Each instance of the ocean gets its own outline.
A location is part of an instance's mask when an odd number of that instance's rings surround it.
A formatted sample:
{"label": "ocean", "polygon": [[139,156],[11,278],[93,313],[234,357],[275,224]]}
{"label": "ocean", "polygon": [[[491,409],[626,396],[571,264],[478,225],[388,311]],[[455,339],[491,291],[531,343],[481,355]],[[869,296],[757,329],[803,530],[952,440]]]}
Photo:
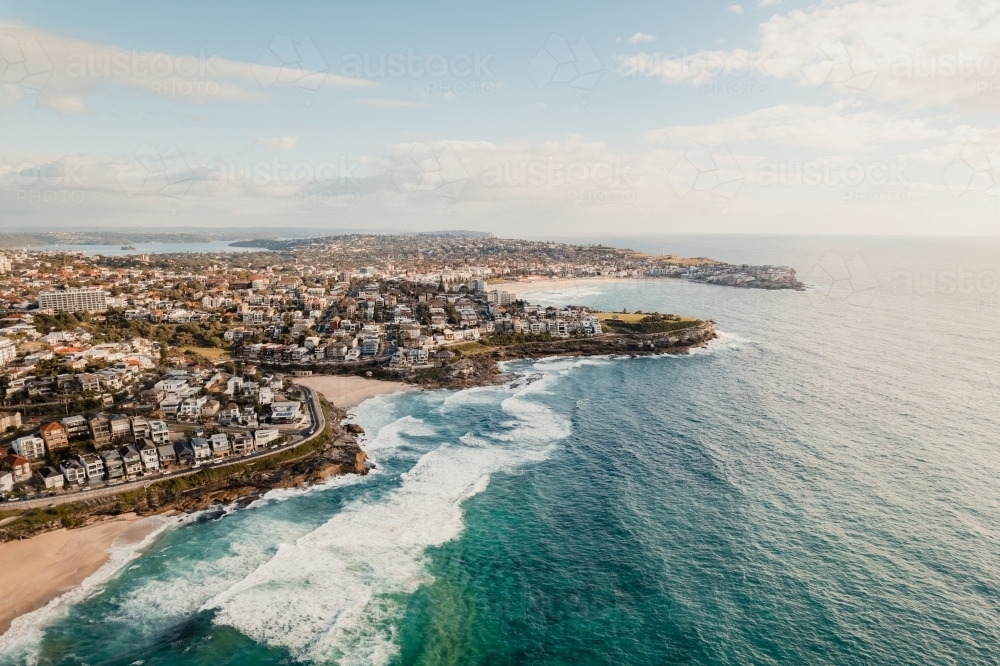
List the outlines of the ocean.
{"label": "ocean", "polygon": [[1000,291],[998,239],[702,238],[628,240],[638,249],[792,265],[811,287],[805,292],[744,290],[663,279],[596,283],[561,291],[535,285],[520,295],[534,302],[688,314],[717,321],[720,339],[688,356],[523,360],[506,366],[516,379],[502,386],[379,396],[352,410],[369,435],[364,445],[379,468],[367,477],[338,477],[320,487],[275,491],[243,510],[226,507],[174,521],[144,548],[124,551],[87,591],[19,623],[0,640],[0,663],[161,665],[276,664],[994,664],[1000,662],[1000,455]]}

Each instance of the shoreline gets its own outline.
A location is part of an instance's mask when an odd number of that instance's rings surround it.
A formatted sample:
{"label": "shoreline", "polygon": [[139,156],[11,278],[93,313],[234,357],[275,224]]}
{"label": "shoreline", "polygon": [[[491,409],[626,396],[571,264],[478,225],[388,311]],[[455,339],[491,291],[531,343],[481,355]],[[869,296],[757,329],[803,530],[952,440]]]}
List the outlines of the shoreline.
{"label": "shoreline", "polygon": [[490,289],[497,288],[514,289],[515,293],[545,290],[560,290],[585,287],[591,285],[619,282],[633,282],[648,281],[656,279],[648,277],[636,278],[621,278],[606,276],[599,277],[544,279],[517,281],[506,281],[488,284]]}
{"label": "shoreline", "polygon": [[143,517],[133,514],[124,514],[113,519],[98,522],[83,528],[71,529],[63,528],[35,535],[27,539],[0,543],[0,560],[5,563],[0,569],[0,589],[5,590],[0,600],[0,638],[5,637],[17,620],[51,605],[65,595],[81,589],[84,583],[112,560],[114,550],[140,544],[164,525],[165,514]]}

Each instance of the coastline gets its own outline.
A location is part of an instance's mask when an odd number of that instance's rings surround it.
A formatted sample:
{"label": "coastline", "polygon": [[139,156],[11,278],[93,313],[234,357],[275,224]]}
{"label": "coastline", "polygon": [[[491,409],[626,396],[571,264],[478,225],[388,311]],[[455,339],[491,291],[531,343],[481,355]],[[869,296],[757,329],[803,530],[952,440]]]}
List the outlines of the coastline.
{"label": "coastline", "polygon": [[295,383],[306,386],[318,392],[336,407],[346,410],[357,406],[366,400],[384,394],[388,394],[414,389],[412,385],[401,382],[367,378],[349,375],[316,375],[309,377],[296,378]]}
{"label": "coastline", "polygon": [[534,291],[543,289],[550,290],[561,290],[581,288],[591,285],[606,283],[631,281],[636,282],[657,279],[648,277],[638,278],[622,278],[606,276],[599,277],[543,279],[516,281],[506,281],[495,283],[490,283],[489,288],[513,288],[516,293],[524,291]]}
{"label": "coastline", "polygon": [[61,529],[39,534],[27,539],[0,543],[0,561],[5,563],[0,569],[0,588],[5,592],[0,598],[0,637],[7,633],[16,619],[40,609],[67,593],[77,589],[111,560],[113,548],[130,546],[140,543],[163,525],[163,516],[141,517],[135,514],[124,514],[115,518],[77,529]]}

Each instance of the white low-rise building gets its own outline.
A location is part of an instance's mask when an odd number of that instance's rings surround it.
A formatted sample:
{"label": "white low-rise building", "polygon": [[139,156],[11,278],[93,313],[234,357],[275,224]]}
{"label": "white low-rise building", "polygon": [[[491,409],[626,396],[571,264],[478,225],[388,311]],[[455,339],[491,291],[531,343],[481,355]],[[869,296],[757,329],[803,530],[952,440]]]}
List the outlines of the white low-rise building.
{"label": "white low-rise building", "polygon": [[12,444],[13,450],[19,455],[30,460],[37,460],[45,457],[45,446],[44,442],[41,438],[33,436],[26,436],[14,440]]}

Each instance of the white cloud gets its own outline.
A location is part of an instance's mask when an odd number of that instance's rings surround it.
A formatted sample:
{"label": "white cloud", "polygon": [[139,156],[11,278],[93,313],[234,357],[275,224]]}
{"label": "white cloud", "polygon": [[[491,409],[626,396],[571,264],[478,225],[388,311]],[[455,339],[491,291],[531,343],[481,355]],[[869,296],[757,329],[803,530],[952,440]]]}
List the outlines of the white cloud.
{"label": "white cloud", "polygon": [[[377,83],[367,80],[261,61],[252,63],[210,56],[127,50],[115,46],[90,42],[40,30],[0,22],[0,40],[5,50],[26,63],[29,76],[12,79],[5,75],[0,81],[4,88],[16,87],[21,95],[37,96],[38,103],[64,113],[79,113],[85,109],[84,99],[104,87],[123,87],[142,90],[149,94],[195,103],[211,100],[262,101],[272,89],[302,86],[303,81],[308,82],[312,91],[318,88],[363,89],[375,87]],[[9,103],[11,96],[0,90],[0,103]]]}
{"label": "white cloud", "polygon": [[275,137],[260,137],[258,140],[261,145],[270,150],[278,152],[284,152],[293,150],[298,145],[299,136],[277,136]]}
{"label": "white cloud", "polygon": [[742,15],[744,12],[743,6],[736,4],[727,7],[727,11],[737,15]]}
{"label": "white cloud", "polygon": [[1000,0],[961,2],[957,0],[824,0],[816,6],[773,16],[759,27],[759,47],[753,50],[704,51],[682,56],[664,53],[641,53],[619,58],[619,65],[626,73],[661,78],[668,82],[697,85],[734,71],[733,61],[761,76],[792,80],[805,87],[829,87],[840,93],[867,94],[880,101],[903,101],[915,107],[954,106],[967,111],[1000,110],[1000,54],[995,53],[1000,42]]}
{"label": "white cloud", "polygon": [[672,126],[647,132],[644,137],[650,142],[683,145],[693,143],[733,145],[752,142],[763,142],[771,145],[827,151],[878,151],[890,144],[895,144],[947,139],[950,131],[931,128],[926,120],[907,118],[875,110],[851,111],[847,103],[841,102],[827,107],[793,104],[779,105],[701,125]]}
{"label": "white cloud", "polygon": [[782,0],[758,0],[756,7],[764,7],[775,6],[781,4]]}
{"label": "white cloud", "polygon": [[637,32],[627,40],[633,44],[637,44],[641,43],[652,42],[656,39],[653,35],[640,32]]}

